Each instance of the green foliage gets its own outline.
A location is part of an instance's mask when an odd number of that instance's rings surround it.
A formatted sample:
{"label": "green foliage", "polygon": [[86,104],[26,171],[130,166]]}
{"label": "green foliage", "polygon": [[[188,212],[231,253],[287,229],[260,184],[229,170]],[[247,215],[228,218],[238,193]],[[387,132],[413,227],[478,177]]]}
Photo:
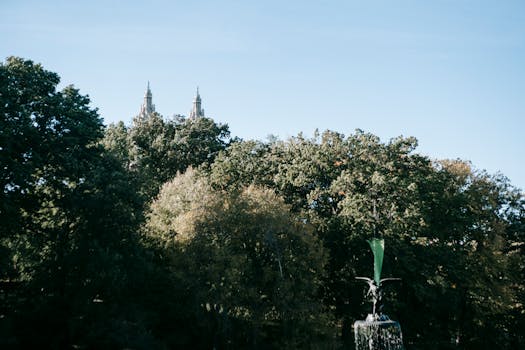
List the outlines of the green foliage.
{"label": "green foliage", "polygon": [[0,133],[1,197],[0,220],[8,224],[3,229],[10,229],[18,226],[22,215],[20,208],[32,209],[34,202],[25,194],[34,192],[37,187],[43,184],[48,184],[63,192],[67,192],[82,180],[82,170],[88,164],[75,162],[76,159],[89,159],[94,151],[91,144],[95,138],[102,137],[102,124],[95,111],[88,108],[88,98],[79,94],[77,90],[70,86],[58,93],[55,88],[59,81],[57,74],[46,71],[39,65],[10,56],[4,64],[0,65],[0,90],[1,105]]}
{"label": "green foliage", "polygon": [[110,124],[106,129],[101,143],[108,152],[112,154],[114,158],[118,159],[122,165],[124,169],[129,169],[131,166],[131,157],[130,153],[132,149],[131,145],[131,141],[128,135],[129,131],[122,121],[115,124]]}
{"label": "green foliage", "polygon": [[355,282],[355,276],[371,273],[372,259],[365,242],[367,238],[379,235],[386,239],[385,270],[383,275],[401,277],[404,283],[390,291],[392,300],[386,312],[402,321],[406,341],[411,348],[442,348],[488,349],[516,344],[520,317],[509,317],[522,311],[523,294],[519,293],[523,285],[518,276],[523,273],[523,264],[516,247],[521,247],[523,227],[518,222],[523,222],[522,195],[511,187],[505,179],[471,171],[469,164],[459,161],[434,162],[413,152],[417,144],[414,138],[398,138],[383,144],[376,136],[359,132],[346,138],[340,134],[328,132],[308,140],[301,136],[268,144],[236,144],[220,155],[211,167],[210,176],[215,187],[222,188],[236,187],[253,183],[262,183],[275,189],[295,211],[313,225],[329,254],[323,299],[341,321],[343,337],[351,349],[351,322],[362,319],[370,308],[363,303],[363,287]]}
{"label": "green foliage", "polygon": [[164,185],[157,200],[153,202],[146,228],[149,236],[168,256],[165,261],[173,275],[192,287],[193,296],[191,302],[202,316],[213,320],[212,332],[204,330],[202,336],[209,338],[214,346],[225,347],[257,347],[265,344],[280,348],[303,348],[322,341],[330,342],[330,320],[318,298],[318,292],[326,259],[321,246],[306,226],[290,213],[289,208],[271,190],[253,186],[229,192],[213,190],[207,179],[196,175],[191,169]]}
{"label": "green foliage", "polygon": [[397,138],[385,143],[375,136],[359,131],[347,137],[329,130],[310,139],[300,135],[281,142],[274,138],[270,142],[230,140],[228,127],[206,118],[166,120],[157,114],[135,119],[130,127],[120,123],[104,128],[96,110],[89,106],[89,98],[70,86],[58,91],[59,76],[30,61],[12,57],[0,66],[0,325],[0,348],[133,348],[150,349],[183,348],[209,349],[258,348],[340,348],[334,332],[340,333],[344,348],[353,349],[351,324],[371,311],[362,286],[354,277],[372,274],[372,256],[365,239],[383,237],[386,245],[382,275],[402,278],[403,282],[386,291],[386,313],[401,323],[407,349],[516,349],[524,347],[525,307],[525,196],[504,178],[474,170],[469,163],[459,160],[433,161],[416,153],[417,141],[413,138]]}
{"label": "green foliage", "polygon": [[[130,191],[131,178],[112,156],[104,154],[98,143],[103,134],[102,123],[96,111],[89,107],[89,99],[71,86],[57,92],[58,75],[46,71],[39,65],[17,58],[10,58],[0,66],[1,86],[0,104],[4,109],[1,114],[0,167],[2,171],[1,217],[2,223],[1,247],[4,253],[1,263],[1,310],[0,330],[2,346],[68,348],[72,345],[84,346],[99,341],[89,333],[102,328],[101,321],[110,318],[110,310],[119,306],[118,294],[126,288],[128,266],[133,266],[134,236],[141,218],[140,203],[134,191]],[[102,303],[108,311],[97,305]]]}
{"label": "green foliage", "polygon": [[132,126],[128,128],[122,123],[110,125],[102,142],[104,146],[122,162],[123,166],[131,170],[141,182],[141,192],[148,200],[153,198],[158,192],[162,184],[190,166],[198,166],[212,163],[216,155],[227,146],[229,135],[228,126],[215,123],[212,119],[206,118],[186,119],[180,116],[170,120],[165,119],[156,112],[146,117],[135,117]]}

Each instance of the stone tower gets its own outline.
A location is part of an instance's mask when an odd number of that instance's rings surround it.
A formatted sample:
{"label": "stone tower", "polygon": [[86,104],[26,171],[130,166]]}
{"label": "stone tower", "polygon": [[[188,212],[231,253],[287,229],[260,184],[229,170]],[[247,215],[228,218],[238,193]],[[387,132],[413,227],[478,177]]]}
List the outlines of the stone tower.
{"label": "stone tower", "polygon": [[190,112],[189,119],[194,119],[202,117],[204,117],[204,109],[201,108],[201,98],[200,96],[198,86],[197,88],[196,95],[193,101],[193,106],[191,111]]}
{"label": "stone tower", "polygon": [[144,97],[144,101],[141,107],[140,114],[139,112],[139,117],[143,117],[143,118],[147,117],[154,112],[155,112],[155,105],[152,104],[152,94],[150,89],[149,80],[148,82],[147,89],[145,94]]}

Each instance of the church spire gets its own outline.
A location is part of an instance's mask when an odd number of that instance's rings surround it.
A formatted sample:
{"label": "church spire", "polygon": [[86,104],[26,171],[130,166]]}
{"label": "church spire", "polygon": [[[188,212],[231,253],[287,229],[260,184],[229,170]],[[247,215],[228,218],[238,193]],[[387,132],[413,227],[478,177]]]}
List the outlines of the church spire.
{"label": "church spire", "polygon": [[193,101],[193,104],[192,109],[190,112],[189,118],[192,119],[201,118],[199,117],[204,117],[204,109],[201,108],[201,98],[199,92],[199,88],[197,85],[196,95]]}
{"label": "church spire", "polygon": [[141,107],[141,109],[139,115],[140,117],[144,117],[144,118],[155,112],[155,106],[152,102],[152,94],[150,88],[150,84],[148,80],[147,87],[144,97],[144,101]]}

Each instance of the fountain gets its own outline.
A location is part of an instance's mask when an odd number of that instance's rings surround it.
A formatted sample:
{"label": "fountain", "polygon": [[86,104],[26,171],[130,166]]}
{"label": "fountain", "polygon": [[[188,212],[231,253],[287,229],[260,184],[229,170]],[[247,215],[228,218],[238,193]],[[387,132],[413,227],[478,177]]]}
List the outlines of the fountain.
{"label": "fountain", "polygon": [[404,349],[400,324],[396,321],[390,320],[388,316],[382,312],[382,288],[384,283],[390,281],[399,281],[399,278],[387,278],[381,279],[381,274],[384,251],[384,240],[375,238],[368,241],[374,256],[374,279],[363,277],[356,277],[356,279],[366,281],[369,287],[367,294],[371,299],[373,304],[372,313],[367,315],[365,321],[359,320],[354,323],[354,327],[356,350],[402,350]]}

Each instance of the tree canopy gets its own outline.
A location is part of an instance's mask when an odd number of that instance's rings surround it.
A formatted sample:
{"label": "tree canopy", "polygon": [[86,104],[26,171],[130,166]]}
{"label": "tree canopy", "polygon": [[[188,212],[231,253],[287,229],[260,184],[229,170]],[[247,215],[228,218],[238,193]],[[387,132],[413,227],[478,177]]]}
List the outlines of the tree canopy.
{"label": "tree canopy", "polygon": [[122,122],[106,126],[88,98],[71,85],[58,91],[59,76],[28,60],[11,56],[0,67],[0,348],[107,349],[239,349],[354,349],[352,323],[370,312],[363,285],[354,277],[372,275],[372,255],[365,240],[375,236],[385,238],[384,277],[401,277],[402,282],[386,290],[386,313],[401,323],[407,349],[516,349],[524,347],[525,307],[525,195],[503,176],[488,174],[465,160],[433,160],[417,152],[417,139],[400,137],[384,142],[375,135],[358,130],[347,136],[335,131],[316,132],[310,139],[300,134],[285,140],[256,141],[230,138],[229,127],[207,118],[165,118],[157,113],[135,118],[129,126]]}

